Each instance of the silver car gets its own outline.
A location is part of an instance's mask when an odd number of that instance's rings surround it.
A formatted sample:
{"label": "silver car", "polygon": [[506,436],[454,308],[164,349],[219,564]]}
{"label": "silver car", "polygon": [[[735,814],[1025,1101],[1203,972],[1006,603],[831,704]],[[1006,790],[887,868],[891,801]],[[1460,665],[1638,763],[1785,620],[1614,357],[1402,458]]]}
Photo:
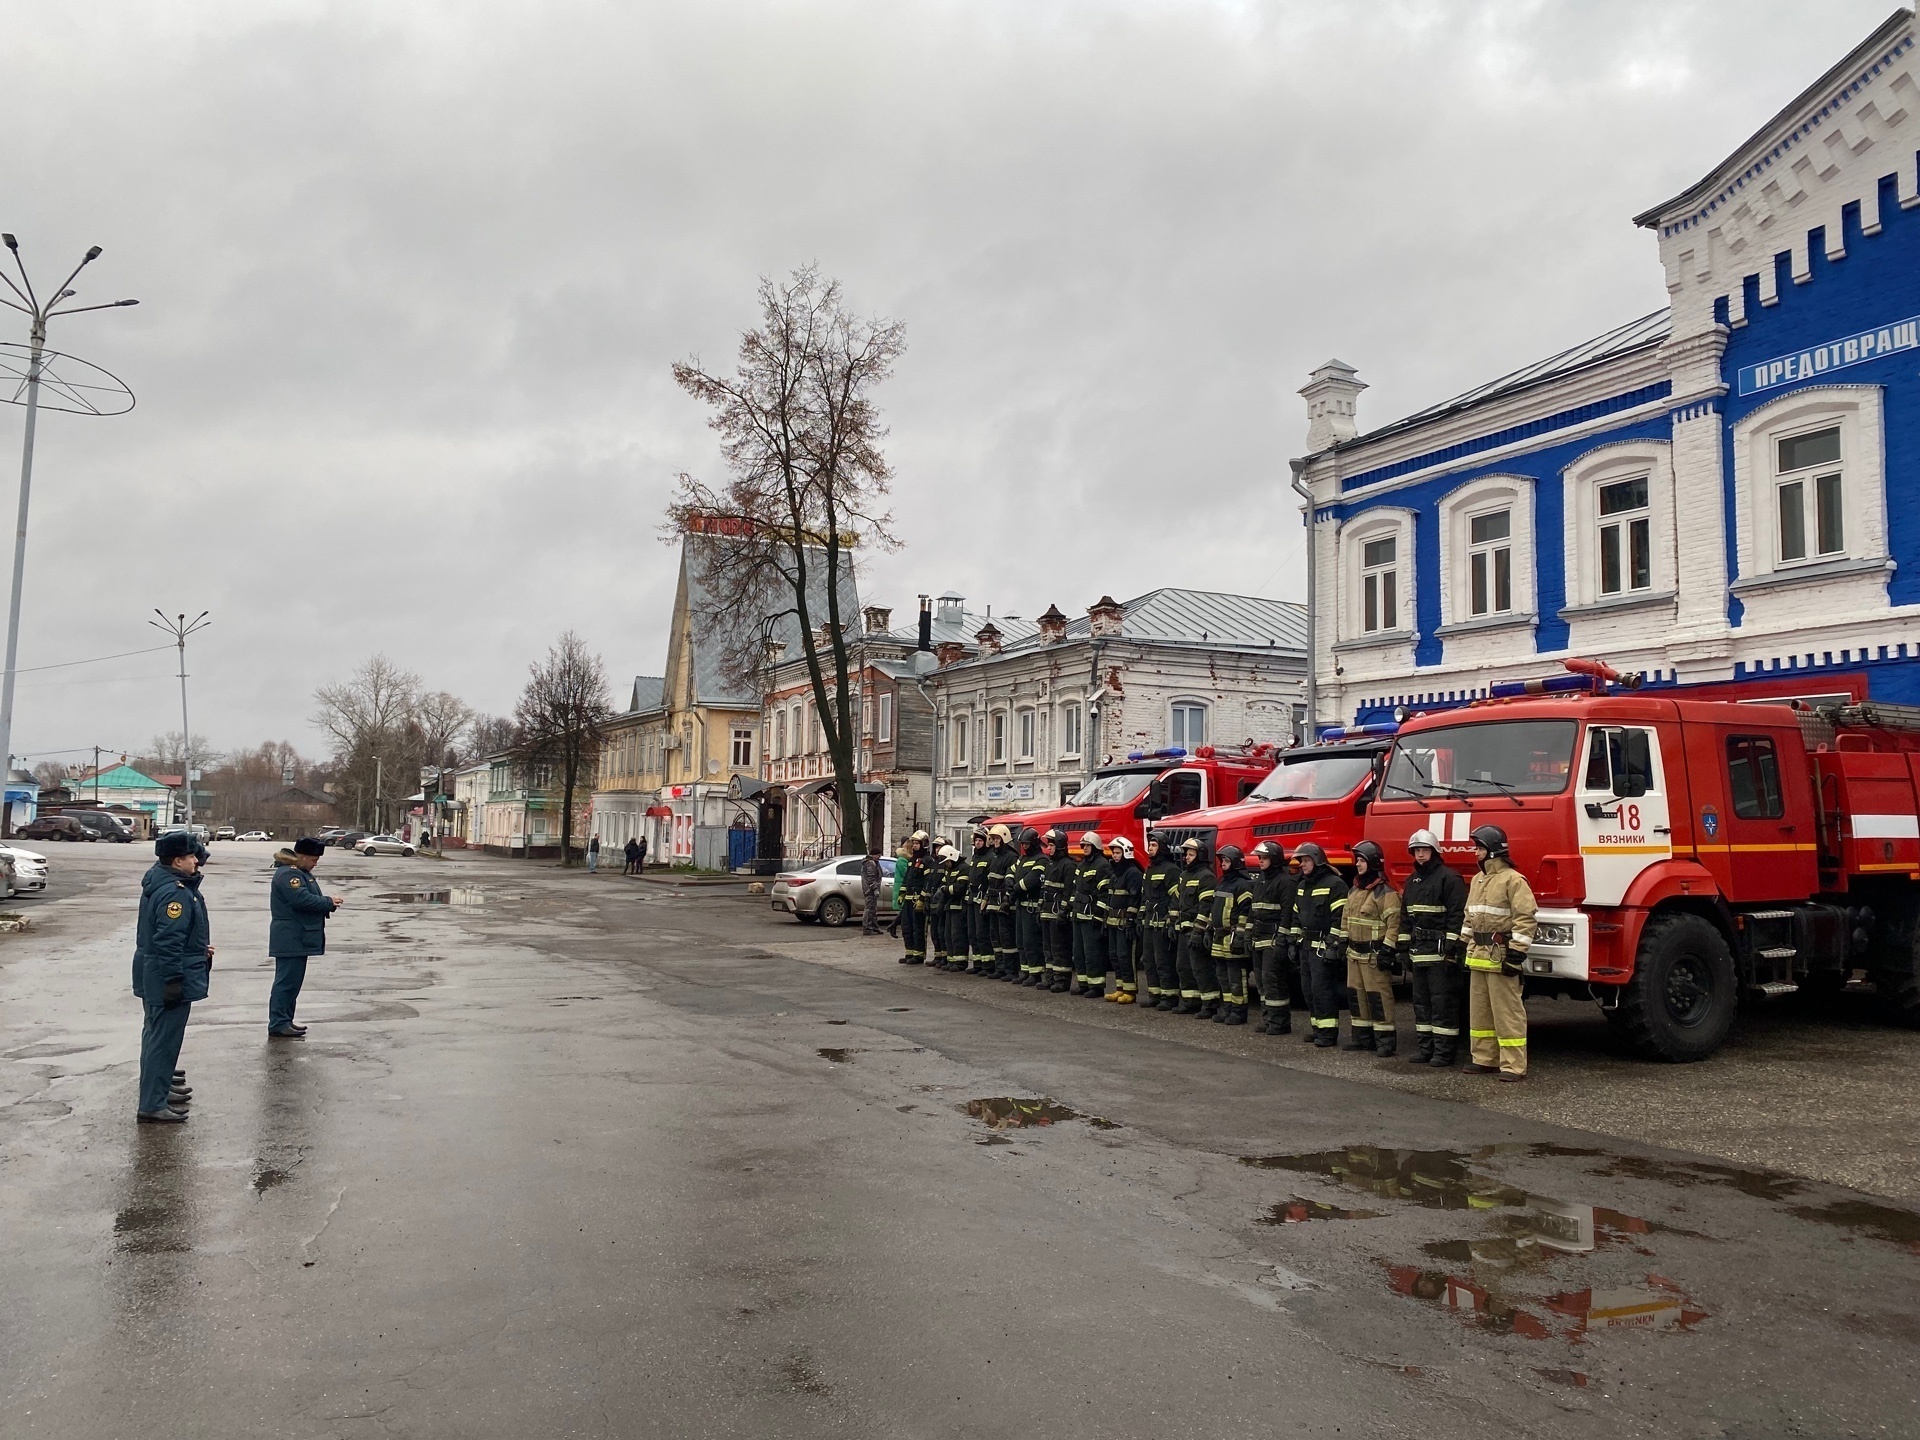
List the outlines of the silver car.
{"label": "silver car", "polygon": [[388,835],[366,836],[353,846],[361,856],[388,855],[413,856],[417,851],[414,845],[396,836]]}
{"label": "silver car", "polygon": [[48,879],[49,863],[45,855],[11,845],[0,844],[0,859],[12,867],[12,874],[8,896],[45,891]]}
{"label": "silver car", "polygon": [[[861,879],[862,856],[847,855],[821,861],[811,867],[777,874],[770,891],[772,908],[792,914],[803,923],[821,923],[831,927],[841,926],[862,913]],[[879,860],[882,876],[879,900],[880,913],[890,916],[894,911],[889,897],[895,859],[883,856]]]}

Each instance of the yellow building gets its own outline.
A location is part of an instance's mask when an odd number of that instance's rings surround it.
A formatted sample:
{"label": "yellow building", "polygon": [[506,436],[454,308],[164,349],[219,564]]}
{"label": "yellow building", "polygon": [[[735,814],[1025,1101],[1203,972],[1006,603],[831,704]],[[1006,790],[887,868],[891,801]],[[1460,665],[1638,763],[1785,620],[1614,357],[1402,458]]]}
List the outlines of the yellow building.
{"label": "yellow building", "polygon": [[666,754],[667,714],[663,700],[665,680],[658,676],[636,676],[626,709],[607,724],[597,771],[597,783],[592,799],[592,833],[599,835],[604,852],[620,852],[631,837],[646,840],[649,862],[666,863],[670,847],[670,814],[660,800]]}

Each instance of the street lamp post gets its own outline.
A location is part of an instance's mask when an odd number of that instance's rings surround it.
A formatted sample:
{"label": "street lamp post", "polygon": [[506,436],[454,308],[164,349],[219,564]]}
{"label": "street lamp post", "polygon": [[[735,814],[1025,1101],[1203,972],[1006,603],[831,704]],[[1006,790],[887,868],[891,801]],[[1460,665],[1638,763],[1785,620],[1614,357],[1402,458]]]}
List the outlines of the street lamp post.
{"label": "street lamp post", "polygon": [[185,658],[186,638],[209,625],[208,612],[203,612],[190,623],[183,613],[171,620],[156,608],[154,613],[161,618],[147,623],[174,636],[178,647],[183,730],[182,780],[186,799],[185,823],[191,829],[193,822],[193,770],[191,754],[191,733],[188,710]]}
{"label": "street lamp post", "polygon": [[[82,270],[103,252],[100,246],[91,247],[72,273],[42,302],[24,268],[15,235],[3,232],[0,241],[11,254],[20,278],[19,286],[1,270],[0,278],[17,299],[0,296],[0,303],[29,316],[30,324],[28,353],[25,375],[26,411],[6,647],[4,680],[0,682],[0,754],[6,755],[9,780],[11,767],[11,734],[30,492],[40,394],[47,367],[46,332],[49,318],[138,304],[130,298],[98,305],[54,309],[62,301],[76,295],[71,286]],[[0,834],[11,834],[11,805],[0,796]]]}

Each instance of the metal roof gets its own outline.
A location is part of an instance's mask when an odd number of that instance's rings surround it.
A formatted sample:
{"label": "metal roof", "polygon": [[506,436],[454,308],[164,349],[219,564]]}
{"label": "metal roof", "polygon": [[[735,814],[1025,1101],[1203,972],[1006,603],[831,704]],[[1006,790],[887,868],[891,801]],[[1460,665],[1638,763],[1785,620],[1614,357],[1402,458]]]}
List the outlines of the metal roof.
{"label": "metal roof", "polygon": [[[693,644],[694,702],[729,709],[758,709],[762,700],[757,692],[736,689],[739,681],[725,672],[729,637],[721,633],[712,616],[716,605],[707,574],[724,537],[692,534],[683,538],[682,577]],[[851,556],[843,556],[838,610],[850,631],[860,623],[860,609]],[[816,623],[824,623],[828,614],[824,553],[820,549],[821,562],[809,568],[808,610]],[[805,647],[797,615],[786,613],[773,620],[768,639],[798,653]],[[790,595],[774,596],[770,603],[786,609]],[[672,638],[669,645],[671,670],[678,636]]]}
{"label": "metal roof", "polygon": [[660,708],[663,701],[665,681],[664,676],[635,676],[630,700],[629,713],[655,710]]}
{"label": "metal roof", "polygon": [[[1218,648],[1304,650],[1307,644],[1306,613],[1302,604],[1265,598],[1169,587],[1164,587],[1123,603],[1122,638],[1138,642]],[[1067,641],[1091,639],[1091,621],[1084,614],[1066,624]],[[1005,647],[1004,654],[1025,654],[1042,646],[1037,634]],[[968,660],[947,669],[990,662],[992,656]]]}
{"label": "metal roof", "polygon": [[1338,443],[1330,448],[1343,451],[1372,443],[1394,434],[1454,414],[1663,342],[1671,331],[1671,311],[1665,308],[1612,329],[1597,337],[1481,385],[1444,402],[1410,414],[1386,426]]}

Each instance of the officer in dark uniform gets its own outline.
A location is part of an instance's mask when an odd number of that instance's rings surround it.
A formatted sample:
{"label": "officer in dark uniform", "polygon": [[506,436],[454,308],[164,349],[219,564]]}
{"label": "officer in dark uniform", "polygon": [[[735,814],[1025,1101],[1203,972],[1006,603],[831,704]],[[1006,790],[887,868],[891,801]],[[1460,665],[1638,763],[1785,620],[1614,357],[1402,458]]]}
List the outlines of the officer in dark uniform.
{"label": "officer in dark uniform", "polygon": [[1043,946],[1041,910],[1048,862],[1041,852],[1040,834],[1030,827],[1023,827],[1017,836],[1019,853],[1011,874],[1015,911],[1015,935],[1019,964],[1019,985],[1030,988],[1047,984]]}
{"label": "officer in dark uniform", "polygon": [[928,837],[925,831],[916,831],[910,836],[897,861],[896,895],[904,949],[899,964],[924,965],[926,940],[924,900],[928,857],[926,851]]}
{"label": "officer in dark uniform", "polygon": [[1305,842],[1294,850],[1301,867],[1295,903],[1301,937],[1303,974],[1311,1019],[1308,1041],[1323,1049],[1338,1045],[1339,1017],[1347,970],[1346,944],[1342,922],[1348,887],[1342,876],[1327,863],[1325,852],[1315,842]]}
{"label": "officer in dark uniform", "polygon": [[144,1009],[137,1118],[140,1123],[180,1123],[186,1121],[185,1096],[175,1105],[175,1071],[192,1003],[208,996],[213,955],[207,911],[200,893],[200,847],[191,832],[177,831],[161,836],[155,847],[157,862],[144,881],[138,934],[142,963],[139,989]]}
{"label": "officer in dark uniform", "polygon": [[1138,915],[1143,891],[1143,871],[1135,859],[1131,840],[1121,835],[1108,843],[1109,871],[1102,885],[1103,921],[1107,928],[1107,967],[1116,977],[1115,990],[1105,998],[1124,1005],[1138,1003],[1135,958]]}
{"label": "officer in dark uniform", "polygon": [[1248,1013],[1246,989],[1251,951],[1250,937],[1252,884],[1244,865],[1243,854],[1237,846],[1226,845],[1218,852],[1223,871],[1215,884],[1207,927],[1210,955],[1222,994],[1213,1022],[1228,1025],[1246,1025]]}
{"label": "officer in dark uniform", "polygon": [[1048,990],[1052,993],[1068,993],[1072,980],[1073,922],[1069,913],[1069,896],[1073,886],[1076,866],[1068,846],[1066,832],[1057,826],[1048,831],[1043,840],[1043,854],[1047,859],[1040,912]]}
{"label": "officer in dark uniform", "polygon": [[313,873],[326,848],[321,840],[301,836],[290,850],[277,851],[270,889],[270,922],[269,953],[274,958],[276,974],[269,998],[268,1033],[272,1039],[303,1039],[307,1028],[294,1022],[294,1014],[310,956],[325,954],[325,922],[342,902],[323,893]]}
{"label": "officer in dark uniform", "polygon": [[1290,975],[1291,969],[1291,930],[1296,879],[1276,841],[1264,840],[1252,852],[1251,940],[1263,1015],[1258,1033],[1279,1035],[1291,1033]]}
{"label": "officer in dark uniform", "polygon": [[1011,828],[1004,824],[995,824],[988,828],[988,882],[985,908],[992,933],[993,959],[993,978],[1008,982],[1017,982],[1019,978],[1019,957],[1015,927],[1015,897],[1011,873],[1017,858]]}
{"label": "officer in dark uniform", "polygon": [[1215,876],[1205,843],[1191,837],[1181,845],[1184,858],[1177,894],[1176,927],[1179,944],[1179,978],[1182,1002],[1181,1013],[1210,1019],[1217,1012],[1220,998],[1206,931],[1214,896]]}
{"label": "officer in dark uniform", "polygon": [[1460,1036],[1465,949],[1462,930],[1468,890],[1465,880],[1441,859],[1438,839],[1431,831],[1422,829],[1409,836],[1408,847],[1415,866],[1402,890],[1402,919],[1406,962],[1410,970],[1418,1050],[1409,1060],[1447,1069],[1454,1063]]}
{"label": "officer in dark uniform", "polygon": [[1105,930],[1099,909],[1101,893],[1109,867],[1097,832],[1087,831],[1080,838],[1081,855],[1076,869],[1070,907],[1073,929],[1073,963],[1076,988],[1071,992],[1083,996],[1102,996],[1105,991]]}
{"label": "officer in dark uniform", "polygon": [[1158,833],[1149,829],[1146,841],[1149,863],[1142,878],[1141,931],[1149,989],[1149,1008],[1178,1010],[1181,999],[1172,911],[1180,875],[1180,864]]}
{"label": "officer in dark uniform", "polygon": [[927,962],[930,969],[947,970],[950,966],[946,947],[949,868],[947,857],[951,850],[944,840],[934,840],[931,845],[925,878],[924,901]]}
{"label": "officer in dark uniform", "polygon": [[949,844],[945,846],[947,858],[945,877],[946,901],[945,917],[945,946],[948,970],[953,973],[967,973],[969,962],[970,929],[969,910],[969,893],[971,885],[971,863],[956,848]]}
{"label": "officer in dark uniform", "polygon": [[980,976],[991,976],[994,971],[994,950],[991,923],[986,908],[991,871],[988,831],[984,825],[976,825],[972,832],[972,852],[967,861],[969,877],[969,953],[972,961],[969,973]]}

